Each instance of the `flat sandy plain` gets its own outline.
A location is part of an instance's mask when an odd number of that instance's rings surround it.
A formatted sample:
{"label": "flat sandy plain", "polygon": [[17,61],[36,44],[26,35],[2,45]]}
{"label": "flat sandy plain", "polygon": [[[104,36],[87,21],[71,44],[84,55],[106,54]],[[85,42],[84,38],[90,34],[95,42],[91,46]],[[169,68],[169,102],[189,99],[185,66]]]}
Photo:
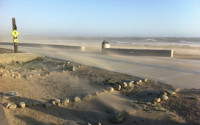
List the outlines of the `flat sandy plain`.
{"label": "flat sandy plain", "polygon": [[[0,90],[1,94],[6,91],[16,91],[19,93],[19,97],[6,99],[1,96],[2,104],[6,102],[14,103],[16,104],[22,101],[30,105],[25,108],[8,109],[4,108],[8,121],[10,125],[61,125],[88,125],[88,123],[95,125],[113,125],[113,124],[126,125],[134,124],[139,125],[177,125],[200,124],[200,89],[185,89],[175,86],[154,81],[154,80],[149,79],[145,81],[141,78],[129,75],[92,67],[78,63],[75,63],[43,56],[38,56],[33,59],[22,61],[24,60],[13,60],[10,64],[1,63],[0,71]],[[58,99],[62,100],[67,98],[71,101],[67,104],[58,103],[48,108],[43,107],[45,104],[53,99]],[[120,90],[116,90],[112,92],[107,91],[107,87],[112,87],[123,83],[124,82],[128,83],[134,81],[133,85],[129,87],[125,87]],[[159,97],[165,93],[170,99],[156,103],[154,99]],[[3,49],[0,49],[0,53],[7,53],[8,58],[11,51]],[[82,100],[75,102],[73,97],[78,97]],[[22,58],[26,58],[27,54],[21,54]],[[139,80],[143,80],[140,83]]]}

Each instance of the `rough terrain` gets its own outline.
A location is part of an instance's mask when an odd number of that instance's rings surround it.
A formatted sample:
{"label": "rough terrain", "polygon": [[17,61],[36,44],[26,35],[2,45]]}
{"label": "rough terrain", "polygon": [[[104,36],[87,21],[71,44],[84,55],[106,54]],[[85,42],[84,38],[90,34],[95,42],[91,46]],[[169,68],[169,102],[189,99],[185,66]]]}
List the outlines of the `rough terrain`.
{"label": "rough terrain", "polygon": [[[153,80],[136,77],[87,66],[71,62],[45,57],[38,56],[40,57],[27,61],[13,61],[8,64],[0,64],[0,88],[2,104],[4,107],[5,113],[10,125],[36,125],[48,125],[46,124],[57,125],[61,124],[66,125],[74,125],[78,124],[82,125],[86,125],[90,124],[95,125],[110,125],[114,124],[125,125],[134,124],[139,125],[143,125],[147,124],[152,125],[156,124],[161,125],[174,125],[179,124],[183,125],[192,124],[200,124],[200,89],[182,89],[169,85],[157,82]],[[3,97],[3,92],[16,91],[19,95],[18,97],[8,98]],[[1,53],[9,52],[9,50],[0,49]],[[24,102],[26,106],[23,107]]]}

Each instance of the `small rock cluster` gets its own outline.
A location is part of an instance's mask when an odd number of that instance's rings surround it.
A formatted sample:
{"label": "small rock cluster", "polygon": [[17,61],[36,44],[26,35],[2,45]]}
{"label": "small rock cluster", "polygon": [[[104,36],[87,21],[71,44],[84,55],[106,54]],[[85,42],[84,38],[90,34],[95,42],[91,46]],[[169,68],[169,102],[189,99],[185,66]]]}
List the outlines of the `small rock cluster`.
{"label": "small rock cluster", "polygon": [[[67,62],[62,65],[57,65],[57,68],[62,69],[69,69],[71,71],[75,71],[83,67],[86,67],[83,65],[76,65],[76,67],[73,63],[69,62]],[[64,73],[64,70],[63,71]]]}
{"label": "small rock cluster", "polygon": [[99,122],[98,122],[95,124],[88,123],[87,125],[103,125]]}
{"label": "small rock cluster", "polygon": [[62,104],[62,105],[66,105],[70,103],[69,99],[67,98],[63,99],[62,101],[59,99],[53,99],[48,102],[44,103],[43,102],[35,101],[31,100],[33,101],[20,102],[15,104],[16,103],[11,103],[7,102],[3,104],[4,107],[10,109],[14,109],[18,107],[19,108],[31,107],[35,106],[39,106],[43,107],[48,108],[52,107],[54,105],[58,105],[58,106]]}
{"label": "small rock cluster", "polygon": [[143,111],[148,111],[152,110],[157,111],[161,111],[165,112],[168,111],[159,104],[163,101],[167,101],[169,98],[170,97],[177,95],[175,94],[177,93],[173,91],[169,91],[167,90],[165,91],[161,91],[157,96],[159,97],[155,98],[154,99],[152,102],[143,102],[139,100],[135,102],[133,102],[133,106],[135,106],[135,108],[145,110]]}
{"label": "small rock cluster", "polygon": [[10,71],[8,70],[1,69],[0,72],[0,77],[10,77],[17,78],[21,78],[21,74],[17,72],[15,72],[11,70]]}
{"label": "small rock cluster", "polygon": [[3,104],[4,107],[10,109],[16,109],[17,107],[20,108],[25,108],[26,106],[25,102],[21,102],[16,104],[6,102],[6,103]]}
{"label": "small rock cluster", "polygon": [[75,97],[71,100],[67,98],[61,99],[52,99],[45,103],[37,101],[30,100],[30,101],[15,103],[8,103],[10,102],[3,103],[3,106],[8,109],[14,109],[18,107],[19,108],[31,107],[35,106],[39,106],[47,108],[53,107],[51,106],[56,105],[58,106],[63,105],[67,105],[74,102],[75,103],[80,102],[82,100],[86,100],[91,99],[91,98],[100,94],[105,93],[103,92],[97,92],[91,95],[92,94],[89,94],[86,95],[82,98],[81,98],[77,96]]}
{"label": "small rock cluster", "polygon": [[71,71],[75,71],[85,66],[83,65],[79,65],[77,66],[73,66],[71,67]]}
{"label": "small rock cluster", "polygon": [[158,94],[158,98],[156,98],[155,97],[154,102],[159,103],[162,101],[167,101],[169,98],[169,96],[175,96],[176,94],[176,92],[174,91],[165,90],[167,91],[163,91]]}
{"label": "small rock cluster", "polygon": [[151,111],[149,110],[159,111],[166,112],[167,110],[157,103],[153,103],[149,102],[146,103],[141,101],[136,101],[137,102],[133,102],[132,106],[133,104],[134,108],[136,108],[138,110]]}
{"label": "small rock cluster", "polygon": [[44,104],[45,109],[46,108],[49,108],[53,106],[54,105],[60,106],[61,105],[68,105],[71,101],[67,98],[63,98],[65,99],[52,99],[48,102]]}
{"label": "small rock cluster", "polygon": [[105,86],[106,85],[108,85],[110,86],[105,89],[109,92],[113,92],[114,90],[119,91],[123,89],[131,88],[134,87],[134,84],[140,84],[144,82],[148,82],[148,80],[147,79],[135,81],[121,82],[114,82],[110,79],[108,79],[104,81]]}

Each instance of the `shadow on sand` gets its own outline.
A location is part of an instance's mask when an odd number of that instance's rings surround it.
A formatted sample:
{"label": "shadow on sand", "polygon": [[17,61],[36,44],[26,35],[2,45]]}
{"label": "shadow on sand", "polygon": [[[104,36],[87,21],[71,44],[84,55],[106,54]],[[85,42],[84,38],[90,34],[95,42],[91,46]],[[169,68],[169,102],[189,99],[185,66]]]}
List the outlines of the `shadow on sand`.
{"label": "shadow on sand", "polygon": [[[102,102],[98,100],[94,100],[96,101],[89,101],[95,105],[95,109],[91,108],[93,109],[87,110],[87,104],[88,102],[83,101],[78,103],[72,103],[67,106],[63,107],[55,105],[54,106],[49,108],[45,108],[42,105],[38,106],[26,107],[39,112],[40,112],[62,119],[66,121],[63,125],[88,125],[88,123],[94,124],[94,125],[98,123],[99,122],[103,125],[112,125],[116,124],[109,121],[109,117],[117,110],[114,109],[110,106],[106,105]],[[147,125],[145,124],[152,125],[177,125],[178,123],[175,123],[168,120],[156,120],[138,117],[136,117],[128,115],[128,113],[124,112],[123,111],[124,118],[125,118],[123,122],[119,123],[119,125]],[[21,120],[25,122],[26,124],[31,125],[52,125],[61,124],[59,123],[55,123],[39,121],[32,117],[23,115],[15,115],[16,118]],[[26,98],[21,98],[20,96],[20,100],[24,100],[35,101],[41,104],[45,104],[44,103],[39,101]],[[80,103],[85,103],[86,105],[84,105],[86,110],[83,109],[85,108],[80,106]],[[185,124],[181,124],[179,123],[179,125],[187,125]],[[14,102],[12,103],[16,103],[16,101]]]}

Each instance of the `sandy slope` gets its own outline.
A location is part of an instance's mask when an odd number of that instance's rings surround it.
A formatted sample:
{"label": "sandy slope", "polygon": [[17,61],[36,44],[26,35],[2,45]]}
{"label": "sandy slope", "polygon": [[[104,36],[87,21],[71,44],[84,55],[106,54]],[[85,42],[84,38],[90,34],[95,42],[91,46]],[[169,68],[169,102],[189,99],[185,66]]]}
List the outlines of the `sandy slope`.
{"label": "sandy slope", "polygon": [[[59,124],[72,125],[78,124],[83,125],[90,123],[94,125],[99,122],[104,125],[112,125],[111,119],[117,114],[115,112],[123,114],[123,120],[118,124],[122,125],[137,124],[141,125],[152,124],[164,125],[183,124],[200,124],[200,120],[198,116],[200,115],[200,91],[197,89],[179,89],[170,85],[157,83],[153,81],[143,82],[136,84],[132,87],[112,92],[105,91],[107,87],[113,85],[104,85],[103,81],[110,78],[114,83],[120,81],[120,80],[128,82],[133,80],[137,82],[140,78],[91,67],[51,58],[44,57],[23,63],[21,62],[7,64],[0,68],[2,74],[6,73],[9,74],[16,74],[13,76],[7,76],[1,75],[0,80],[0,92],[16,90],[19,93],[20,97],[9,99],[2,98],[4,102],[8,102],[17,103],[21,101],[28,102],[26,101],[38,102],[38,105],[25,108],[9,109],[5,109],[6,115],[9,121],[10,125],[30,125],[43,124],[45,125],[50,124],[55,125]],[[51,99],[62,99],[66,97],[70,99],[70,103],[67,105],[55,105],[49,108],[44,108],[43,104],[47,102]],[[169,100],[165,101],[161,101],[161,103],[153,103],[154,99],[160,96],[160,92],[169,91],[176,91],[176,95],[169,95]],[[73,99],[76,95],[81,98],[81,102],[74,102]],[[21,74],[21,78],[16,78],[17,74]],[[75,66],[79,67],[75,70],[71,68]],[[85,96],[89,94],[92,96]]]}

